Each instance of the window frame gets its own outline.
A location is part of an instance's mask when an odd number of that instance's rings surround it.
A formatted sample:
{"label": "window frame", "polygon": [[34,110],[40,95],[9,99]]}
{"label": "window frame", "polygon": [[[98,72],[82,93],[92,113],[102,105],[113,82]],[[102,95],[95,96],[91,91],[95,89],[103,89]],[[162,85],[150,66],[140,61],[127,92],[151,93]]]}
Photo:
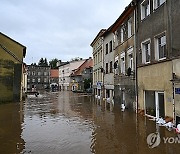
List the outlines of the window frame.
{"label": "window frame", "polygon": [[[153,10],[155,10],[157,9],[161,6],[166,2],[166,0],[162,0],[163,2],[158,5],[158,0],[153,0]],[[161,1],[161,0],[160,1]]]}
{"label": "window frame", "polygon": [[106,54],[108,54],[108,43],[106,43]]}
{"label": "window frame", "polygon": [[[143,64],[147,64],[151,62],[151,39],[149,39],[151,38],[147,39],[141,43],[142,57],[142,62]],[[146,51],[144,50],[145,46],[145,45],[149,44],[149,52],[150,58],[149,56],[149,61],[145,61],[147,60],[146,54]]]}
{"label": "window frame", "polygon": [[132,16],[128,21],[128,38],[129,38],[133,35],[132,32],[133,34],[132,29],[133,28],[132,25],[133,25],[132,20]]}
{"label": "window frame", "polygon": [[108,74],[108,63],[106,63],[106,74]]}
{"label": "window frame", "polygon": [[[125,76],[125,69],[126,71],[125,64],[125,52],[122,52],[120,56],[120,59],[121,63],[120,61],[121,67],[121,74],[124,74]],[[124,61],[121,60],[124,59]]]}
{"label": "window frame", "polygon": [[[141,8],[140,6],[141,10],[141,20],[143,20],[147,18],[149,15],[150,17],[151,11],[151,6],[150,2],[152,1],[149,0],[145,0],[140,4]],[[147,9],[148,7],[147,15],[146,13],[145,6],[147,6],[148,5]],[[147,3],[149,4],[146,4]]]}
{"label": "window frame", "polygon": [[[132,47],[130,48],[129,48],[127,52],[128,58],[128,67],[130,67],[133,72],[134,68],[134,64],[133,51],[133,47]],[[130,56],[130,55],[132,55],[131,59]],[[131,65],[132,62],[132,67]]]}
{"label": "window frame", "polygon": [[[156,36],[155,36],[154,40],[155,48],[155,59],[159,61],[166,59],[167,55],[167,40],[166,33],[164,32],[160,34]],[[162,46],[166,46],[165,47],[164,51],[165,49],[164,54],[165,56],[161,58],[160,57],[159,43],[159,39],[163,37],[165,37],[165,45]]]}

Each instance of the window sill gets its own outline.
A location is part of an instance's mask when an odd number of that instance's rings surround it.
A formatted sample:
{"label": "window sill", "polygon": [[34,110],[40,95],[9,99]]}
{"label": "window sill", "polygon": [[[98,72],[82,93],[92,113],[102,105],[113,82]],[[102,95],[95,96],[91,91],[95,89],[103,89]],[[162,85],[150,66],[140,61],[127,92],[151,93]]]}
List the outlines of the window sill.
{"label": "window sill", "polygon": [[141,22],[145,22],[143,21],[147,20],[148,16],[149,18],[151,14],[149,14],[149,15],[142,19],[141,18]]}

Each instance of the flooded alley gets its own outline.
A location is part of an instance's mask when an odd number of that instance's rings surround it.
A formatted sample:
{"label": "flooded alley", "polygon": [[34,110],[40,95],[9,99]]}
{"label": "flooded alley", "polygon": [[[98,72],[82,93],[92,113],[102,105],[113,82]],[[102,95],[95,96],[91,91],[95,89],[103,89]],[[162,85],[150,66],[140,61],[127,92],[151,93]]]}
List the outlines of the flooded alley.
{"label": "flooded alley", "polygon": [[[18,103],[0,104],[0,153],[3,154],[25,153],[40,154],[88,154],[92,153],[99,154],[137,154],[152,153],[156,154],[161,153],[174,154],[179,153],[180,147],[178,143],[164,143],[163,137],[175,137],[178,135],[173,132],[175,131],[170,131],[164,127],[156,125],[154,121],[152,121],[145,117],[140,115],[138,116],[133,112],[127,109],[123,113],[118,105],[113,106],[112,104],[97,100],[92,96],[85,94],[80,94],[64,91],[59,92],[47,92],[42,94],[38,97],[28,97],[23,103]],[[161,141],[160,145],[154,148],[149,148],[147,141],[147,137],[150,133],[154,133],[156,132],[160,132]]]}

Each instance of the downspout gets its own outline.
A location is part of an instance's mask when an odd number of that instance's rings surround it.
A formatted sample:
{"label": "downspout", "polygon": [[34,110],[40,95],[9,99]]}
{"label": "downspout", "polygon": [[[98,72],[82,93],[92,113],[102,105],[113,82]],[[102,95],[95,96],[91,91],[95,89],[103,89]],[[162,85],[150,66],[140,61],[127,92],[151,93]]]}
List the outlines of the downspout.
{"label": "downspout", "polygon": [[137,53],[138,49],[137,51],[137,45],[136,47],[137,43],[137,35],[136,37],[137,30],[137,26],[138,28],[137,23],[137,4],[135,5],[134,16],[134,51],[135,65],[135,89],[136,103],[136,113],[138,113],[138,83],[137,68]]}

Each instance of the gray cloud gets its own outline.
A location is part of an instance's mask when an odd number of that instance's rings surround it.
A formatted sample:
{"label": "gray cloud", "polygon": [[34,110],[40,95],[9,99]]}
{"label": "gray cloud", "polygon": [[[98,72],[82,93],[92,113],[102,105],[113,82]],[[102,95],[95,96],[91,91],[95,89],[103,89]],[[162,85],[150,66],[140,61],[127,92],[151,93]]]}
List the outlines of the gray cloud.
{"label": "gray cloud", "polygon": [[90,0],[92,1],[84,0],[1,0],[0,19],[1,17],[1,29],[0,31],[11,37],[21,43],[27,47],[27,54],[25,60],[28,64],[33,62],[37,62],[41,57],[45,57],[49,60],[53,58],[57,58],[63,60],[70,60],[71,58],[79,56],[85,58],[91,56],[92,50],[90,46],[91,41],[92,41],[101,28],[107,28],[115,21],[125,8],[129,4],[130,0],[97,0]]}

